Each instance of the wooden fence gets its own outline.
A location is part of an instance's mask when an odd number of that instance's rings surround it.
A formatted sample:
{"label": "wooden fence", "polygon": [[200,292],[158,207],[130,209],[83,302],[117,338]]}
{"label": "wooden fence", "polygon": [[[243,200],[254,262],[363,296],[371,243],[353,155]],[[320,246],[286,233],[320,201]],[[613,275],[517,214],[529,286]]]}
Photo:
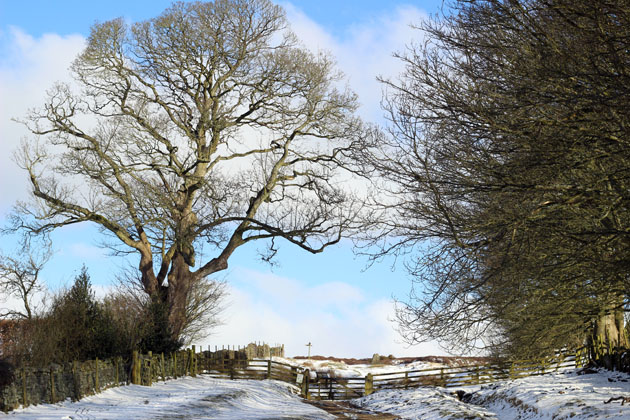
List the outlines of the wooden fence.
{"label": "wooden fence", "polygon": [[523,361],[506,364],[494,364],[473,366],[429,368],[399,372],[376,374],[371,377],[371,383],[366,384],[367,393],[386,388],[404,388],[422,386],[458,387],[496,382],[502,380],[514,379],[551,373],[586,365],[588,361],[588,356],[584,351],[572,354],[560,354],[555,357],[537,361]]}
{"label": "wooden fence", "polygon": [[105,361],[90,361],[43,369],[22,369],[16,373],[14,383],[0,390],[0,409],[7,411],[23,405],[62,401],[67,398],[77,400],[86,395],[96,393],[106,388],[130,383],[149,386],[156,381],[203,374],[218,378],[239,379],[273,379],[296,385],[305,398],[323,400],[334,400],[358,398],[382,389],[396,389],[426,386],[458,387],[545,374],[586,365],[592,356],[585,349],[572,354],[564,353],[542,361],[527,361],[501,365],[497,364],[456,367],[438,367],[367,375],[363,377],[338,377],[333,371],[318,372],[272,360],[271,354],[265,359],[250,357],[251,352],[240,350],[223,350],[199,352],[194,348],[169,354],[139,354],[135,351],[129,361],[118,358]]}
{"label": "wooden fence", "polygon": [[341,400],[361,397],[382,389],[396,389],[426,386],[458,387],[488,383],[509,379],[514,379],[551,373],[586,365],[590,357],[584,349],[575,353],[561,353],[554,357],[539,361],[524,361],[507,364],[497,364],[455,367],[437,367],[377,374],[369,374],[364,377],[340,377],[331,372],[315,372],[305,368],[269,360],[224,359],[206,359],[203,373],[219,378],[240,379],[274,379],[283,381],[300,387],[303,396],[310,399],[327,400]]}
{"label": "wooden fence", "polygon": [[[212,351],[197,352],[195,346],[190,349],[174,352],[169,354],[157,353],[140,354],[136,351],[128,358],[119,357],[103,360],[76,361],[60,365],[55,364],[45,367],[22,367],[12,372],[12,381],[0,389],[0,411],[10,411],[18,407],[44,403],[54,403],[68,399],[78,400],[85,396],[94,394],[111,387],[129,384],[136,384],[149,386],[156,381],[185,376],[193,376],[219,365],[219,359],[226,367],[231,364],[225,360],[245,360],[252,355],[264,354],[270,356],[284,354],[284,346],[272,347],[265,344],[259,345],[252,344],[238,349],[224,349]],[[234,365],[234,371],[238,370],[238,365]]]}

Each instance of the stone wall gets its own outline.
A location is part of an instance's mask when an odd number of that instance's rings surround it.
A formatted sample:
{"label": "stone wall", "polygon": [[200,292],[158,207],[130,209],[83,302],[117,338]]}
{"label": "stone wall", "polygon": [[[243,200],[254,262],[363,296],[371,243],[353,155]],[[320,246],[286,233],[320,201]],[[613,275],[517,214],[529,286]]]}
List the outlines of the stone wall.
{"label": "stone wall", "polygon": [[0,389],[0,410],[7,411],[14,409],[20,406],[27,406],[32,404],[53,403],[68,399],[77,400],[86,395],[92,395],[106,388],[126,383],[128,366],[121,358],[102,361],[95,360],[83,362],[77,362],[60,365],[54,364],[45,368],[35,368],[27,367],[19,369],[13,371],[14,379],[12,383]]}
{"label": "stone wall", "polygon": [[247,346],[244,349],[248,359],[255,359],[260,358],[267,359],[271,357],[284,357],[284,345],[276,347],[271,347],[266,344],[259,345],[252,343]]}

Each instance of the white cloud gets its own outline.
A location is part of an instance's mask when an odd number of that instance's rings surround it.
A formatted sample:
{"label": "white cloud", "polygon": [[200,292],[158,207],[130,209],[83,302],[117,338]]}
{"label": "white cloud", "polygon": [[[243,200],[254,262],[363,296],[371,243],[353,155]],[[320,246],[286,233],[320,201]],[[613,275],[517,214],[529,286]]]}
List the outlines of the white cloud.
{"label": "white cloud", "polygon": [[39,107],[43,104],[46,91],[57,81],[69,81],[70,76],[68,69],[72,61],[85,45],[85,39],[79,35],[60,36],[55,34],[46,34],[36,39],[17,28],[10,28],[7,34],[0,39],[4,44],[0,50],[6,53],[0,59],[0,131],[0,146],[4,152],[0,156],[0,217],[7,212],[16,200],[22,200],[27,197],[28,187],[26,173],[16,165],[12,158],[13,151],[19,146],[21,138],[29,134],[22,125],[10,120],[14,118],[23,118],[29,109]]}
{"label": "white cloud", "polygon": [[412,28],[411,23],[416,25],[429,16],[425,12],[412,6],[403,6],[393,9],[391,13],[371,20],[357,23],[349,27],[342,38],[335,38],[319,25],[290,3],[283,4],[293,30],[301,40],[305,46],[314,51],[327,51],[337,60],[338,66],[347,76],[350,86],[359,96],[359,100],[362,105],[360,112],[363,118],[375,122],[382,121],[383,112],[380,107],[382,88],[376,77],[381,76],[387,78],[397,76],[403,68],[401,61],[393,57],[394,52],[402,52],[409,43],[419,41],[423,32]]}
{"label": "white cloud", "polygon": [[115,286],[111,285],[97,285],[93,284],[92,283],[91,288],[97,300],[102,300],[102,299],[116,291],[116,290]]}
{"label": "white cloud", "polygon": [[343,357],[370,357],[373,353],[415,356],[444,353],[434,342],[409,348],[402,343],[395,329],[393,302],[382,299],[368,299],[357,287],[341,282],[332,282],[309,286],[297,280],[272,274],[237,268],[227,277],[230,282],[227,308],[222,317],[225,323],[214,331],[212,336],[200,343],[204,346],[244,345],[252,341],[285,344],[288,355],[303,355],[307,353],[306,343],[313,342],[313,354]]}
{"label": "white cloud", "polygon": [[238,268],[232,273],[239,279],[239,283],[244,283],[258,291],[258,296],[270,302],[286,304],[291,301],[290,307],[302,307],[301,301],[307,296],[310,301],[316,302],[316,306],[323,307],[341,309],[349,305],[353,306],[364,301],[365,299],[360,289],[343,282],[328,282],[310,287],[306,287],[298,281],[277,275],[270,272],[263,273],[251,270]]}

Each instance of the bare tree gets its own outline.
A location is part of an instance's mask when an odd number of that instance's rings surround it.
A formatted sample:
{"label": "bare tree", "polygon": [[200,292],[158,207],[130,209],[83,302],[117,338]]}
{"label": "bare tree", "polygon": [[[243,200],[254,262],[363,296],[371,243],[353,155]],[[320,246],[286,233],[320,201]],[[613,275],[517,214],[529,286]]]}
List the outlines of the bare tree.
{"label": "bare tree", "polygon": [[[106,305],[118,323],[124,329],[130,332],[128,336],[136,339],[132,348],[137,348],[141,341],[153,333],[147,330],[156,323],[155,314],[151,312],[151,299],[145,292],[139,272],[133,267],[127,267],[117,277],[117,285],[116,290],[105,298]],[[189,292],[182,332],[179,338],[184,345],[192,344],[197,340],[201,340],[212,334],[212,330],[223,323],[221,313],[225,306],[225,300],[227,296],[226,281],[206,278],[199,278],[193,283]]]}
{"label": "bare tree", "polygon": [[183,331],[191,287],[201,279],[228,267],[228,259],[238,247],[255,240],[268,244],[271,255],[275,252],[274,240],[281,238],[314,254],[339,241],[352,228],[359,205],[341,186],[350,154],[361,145],[362,122],[353,114],[357,106],[355,95],[339,85],[342,79],[328,55],[313,54],[301,48],[288,28],[283,10],[267,0],[217,0],[213,2],[176,3],[156,18],[128,26],[122,18],[94,25],[87,46],[71,67],[81,92],[74,93],[70,86],[58,85],[51,90],[44,108],[33,112],[25,122],[36,138],[25,143],[19,158],[32,183],[34,202],[21,205],[13,215],[12,228],[42,235],[61,226],[91,221],[112,237],[117,252],[138,254],[143,289],[153,300],[168,306],[171,333],[178,338]]}
{"label": "bare tree", "polygon": [[6,256],[0,255],[0,291],[6,298],[13,297],[19,299],[22,305],[23,310],[15,309],[5,309],[0,312],[0,318],[14,318],[31,320],[35,315],[36,307],[33,301],[36,294],[43,291],[43,286],[39,277],[40,273],[44,266],[50,259],[52,255],[50,247],[46,247],[38,252],[26,250],[19,254],[14,256]]}
{"label": "bare tree", "polygon": [[226,293],[226,282],[213,280],[203,278],[194,283],[189,294],[186,313],[186,324],[182,332],[182,337],[185,344],[191,344],[198,340],[206,338],[210,335],[212,330],[222,324],[221,313],[224,308]]}

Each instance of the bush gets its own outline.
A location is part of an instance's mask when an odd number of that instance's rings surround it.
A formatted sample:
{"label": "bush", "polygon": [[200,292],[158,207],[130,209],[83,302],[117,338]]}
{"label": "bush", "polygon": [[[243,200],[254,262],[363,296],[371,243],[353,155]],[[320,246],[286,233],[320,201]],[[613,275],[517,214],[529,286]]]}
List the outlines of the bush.
{"label": "bush", "polygon": [[56,332],[54,339],[55,343],[54,362],[59,363],[74,360],[85,360],[97,358],[104,358],[119,355],[121,346],[123,340],[118,327],[103,305],[97,301],[91,287],[89,276],[84,266],[82,271],[75,279],[73,286],[65,293],[55,299],[47,318],[47,322]]}
{"label": "bush", "polygon": [[105,359],[117,356],[129,357],[133,350],[160,352],[168,353],[179,349],[183,342],[173,337],[169,328],[167,307],[159,301],[143,300],[136,295],[119,291],[108,296],[101,302],[97,300],[93,291],[87,270],[84,266],[70,288],[53,297],[51,305],[44,313],[29,320],[19,320],[6,334],[5,341],[11,344],[5,357],[16,365],[46,366],[51,363],[63,363],[75,360]]}
{"label": "bush", "polygon": [[13,369],[13,365],[4,359],[0,359],[0,389],[8,385],[12,382],[14,378]]}
{"label": "bush", "polygon": [[49,309],[43,314],[30,320],[20,321],[20,328],[16,329],[13,341],[20,343],[12,350],[11,359],[14,363],[27,364],[34,366],[45,366],[51,363],[61,363],[77,360],[103,359],[115,356],[128,356],[139,341],[129,337],[135,333],[125,328],[126,325],[117,318],[109,306],[97,300],[92,289],[89,276],[84,266],[71,288],[55,296]]}
{"label": "bush", "polygon": [[161,352],[168,353],[179,349],[183,344],[181,340],[177,339],[171,334],[168,319],[168,311],[166,305],[162,302],[153,299],[146,307],[146,321],[144,333],[138,349],[142,352],[152,351],[157,353]]}

